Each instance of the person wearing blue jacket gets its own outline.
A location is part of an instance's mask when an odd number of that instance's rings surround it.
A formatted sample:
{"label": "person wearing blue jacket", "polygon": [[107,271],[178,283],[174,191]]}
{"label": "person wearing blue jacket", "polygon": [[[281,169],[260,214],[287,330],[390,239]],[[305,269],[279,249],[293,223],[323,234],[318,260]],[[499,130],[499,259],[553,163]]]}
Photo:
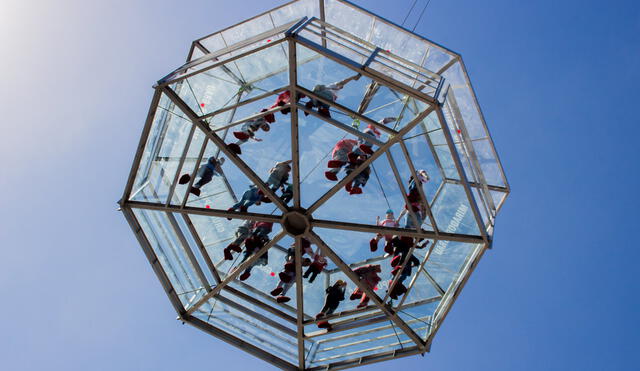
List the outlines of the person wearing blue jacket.
{"label": "person wearing blue jacket", "polygon": [[[201,192],[200,190],[203,186],[209,183],[213,178],[213,176],[221,176],[222,174],[221,167],[225,161],[224,157],[218,160],[213,156],[208,159],[207,163],[200,166],[196,174],[200,178],[191,188],[189,192],[199,197]],[[179,184],[187,184],[191,179],[190,174],[183,174],[179,179]]]}

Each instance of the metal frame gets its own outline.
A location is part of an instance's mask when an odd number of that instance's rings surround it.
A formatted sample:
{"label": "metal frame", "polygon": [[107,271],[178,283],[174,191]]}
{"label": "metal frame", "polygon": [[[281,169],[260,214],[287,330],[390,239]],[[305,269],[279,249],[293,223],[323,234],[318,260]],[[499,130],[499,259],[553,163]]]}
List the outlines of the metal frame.
{"label": "metal frame", "polygon": [[[378,57],[399,59],[374,45],[363,65],[326,49],[328,37],[339,35],[341,30],[325,22],[324,0],[320,0],[320,18],[302,19],[260,34],[242,43],[229,46],[212,54],[197,40],[191,45],[188,61],[196,47],[206,56],[188,62],[161,80],[157,86],[120,205],[125,216],[181,320],[239,347],[280,368],[305,370],[342,369],[430,351],[434,336],[485,250],[491,246],[491,233],[483,222],[473,189],[486,195],[489,191],[510,192],[503,173],[505,187],[488,185],[480,176],[480,184],[469,181],[443,112],[437,94],[433,97],[412,86],[395,81],[367,66]],[[205,135],[193,173],[202,160],[207,144],[211,142],[274,203],[283,215],[295,209],[308,217],[309,229],[304,233],[338,268],[326,274],[341,272],[372,299],[373,305],[364,308],[339,312],[326,318],[340,321],[335,324],[335,333],[382,321],[391,321],[409,340],[386,346],[358,351],[353,354],[380,350],[377,354],[333,362],[326,366],[309,367],[319,352],[319,344],[334,339],[323,331],[305,333],[305,326],[318,322],[304,313],[304,287],[302,279],[301,236],[295,236],[296,304],[294,317],[281,310],[275,302],[270,305],[229,285],[248,266],[285,236],[286,230],[282,230],[263,247],[229,274],[221,277],[189,216],[196,215],[282,223],[283,216],[186,206],[190,193],[185,193],[179,205],[173,205],[170,200],[175,193],[176,183],[196,129]],[[423,120],[434,111],[461,180],[447,179],[437,154],[433,157],[444,179],[430,203],[421,188],[420,194],[434,231],[388,227],[314,219],[311,214],[381,155],[386,155],[406,203],[406,193],[390,149],[394,144],[398,144],[411,172],[415,170],[404,138],[416,125],[423,124],[427,145],[434,150]],[[363,137],[359,131],[336,120],[321,116],[297,102],[299,93],[314,98],[361,121],[373,125],[390,136],[387,141],[373,140],[379,149],[348,176],[338,182],[306,210],[301,209],[298,116],[300,109],[352,135]],[[429,249],[409,284],[408,290],[394,308],[386,303],[388,294],[383,298],[360,282],[351,267],[361,263],[348,264],[311,229],[322,228],[384,234],[395,234],[432,240]],[[289,84],[242,101],[240,95],[233,105],[200,115],[193,111],[169,85],[218,66],[223,66],[252,53],[276,45],[288,48],[289,70]],[[290,107],[291,127],[292,178],[294,194],[292,207],[285,205],[242,159],[227,149],[223,139],[228,129],[244,121]],[[158,104],[162,93],[192,122],[188,140],[182,151],[177,173],[167,180],[170,190],[166,200],[160,203],[129,200]],[[373,80],[374,88],[366,93],[357,112],[338,103],[327,100],[298,85],[296,51],[298,43]],[[189,262],[194,268],[205,294],[194,302],[183,304],[133,213],[134,208],[165,213]],[[297,342],[297,364],[281,359],[194,316],[201,306],[213,297],[295,338]],[[446,182],[462,185],[478,226],[479,235],[442,232],[431,210]],[[426,103],[427,109],[422,112],[414,112],[415,118],[397,131],[370,119],[364,112],[380,86],[387,86],[400,94]],[[438,240],[479,244],[460,271],[456,281],[447,289],[440,287],[424,268]],[[429,324],[428,336],[423,339],[407,323],[397,313],[403,309],[434,301],[440,302]],[[273,109],[267,112],[240,119],[234,117],[238,107],[287,91],[291,92],[291,104]],[[436,297],[404,304],[420,274],[425,275],[440,294]],[[284,33],[282,38],[222,60],[218,57],[260,41],[265,35],[273,36]],[[273,315],[273,319],[237,304],[222,295],[226,291]],[[208,119],[231,110],[228,124],[213,129],[209,127]],[[320,45],[300,35],[309,24],[319,27]],[[213,61],[202,68],[169,80],[168,77],[208,61]],[[428,72],[438,77],[457,62],[463,63],[457,55],[436,73]],[[474,153],[470,153],[472,170],[482,173]],[[383,351],[406,341],[414,345],[406,348]],[[187,228],[183,231],[175,217],[179,213]],[[449,50],[416,35],[431,45],[452,54]],[[205,273],[207,268],[216,282],[209,282]],[[203,258],[206,266],[200,266],[195,251]],[[236,198],[225,176],[226,190]],[[436,91],[443,89],[444,78],[440,78]],[[185,233],[190,234],[196,246],[191,246]],[[336,0],[355,8],[359,8],[345,0]],[[374,15],[376,21],[394,24]],[[491,207],[497,213],[502,203]],[[498,158],[489,135],[488,140]],[[404,68],[413,66],[408,60]],[[297,330],[281,324],[280,320]],[[390,288],[398,281],[396,276]]]}

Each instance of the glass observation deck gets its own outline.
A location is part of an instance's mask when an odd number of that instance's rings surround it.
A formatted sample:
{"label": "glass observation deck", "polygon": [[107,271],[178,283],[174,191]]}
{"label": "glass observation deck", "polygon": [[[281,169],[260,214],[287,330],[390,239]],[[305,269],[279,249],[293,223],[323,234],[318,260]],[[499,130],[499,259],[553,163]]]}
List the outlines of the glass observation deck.
{"label": "glass observation deck", "polygon": [[[313,370],[343,368],[428,352],[438,329],[485,250],[491,246],[495,218],[510,190],[460,55],[343,0],[299,0],[287,4],[193,42],[185,64],[159,80],[120,206],[181,320],[281,368]],[[356,158],[346,162],[333,181],[326,177],[335,143],[347,139]],[[345,298],[332,313],[316,319],[325,302],[326,290],[340,280],[346,282]],[[288,187],[279,187],[271,172],[276,164],[289,161]],[[323,256],[327,263],[312,282],[302,275],[309,269],[306,259],[321,262]],[[273,224],[272,230],[261,241],[247,221]],[[385,218],[388,208],[401,217],[398,226],[378,224],[376,217]],[[362,267],[379,265],[379,283],[363,278]],[[249,228],[250,242],[238,239],[242,253],[227,249],[245,227]],[[273,294],[283,272],[292,285],[287,293]],[[233,207],[247,195],[262,201],[245,208]],[[349,299],[356,287],[370,298],[368,303]],[[378,250],[371,252],[370,241],[379,232]],[[397,250],[385,254],[386,235]],[[352,190],[368,175],[361,194]],[[312,251],[302,249],[303,240],[310,241]],[[369,142],[368,151],[354,142]],[[415,176],[425,170],[429,180]],[[256,136],[243,142],[243,133]],[[399,296],[395,288],[407,288]],[[284,199],[285,188],[292,198]]]}

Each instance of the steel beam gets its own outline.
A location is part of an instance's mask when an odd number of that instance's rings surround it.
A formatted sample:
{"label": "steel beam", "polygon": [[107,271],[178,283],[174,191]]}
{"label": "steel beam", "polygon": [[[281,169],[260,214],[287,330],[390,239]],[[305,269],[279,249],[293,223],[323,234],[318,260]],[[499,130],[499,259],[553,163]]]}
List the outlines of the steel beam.
{"label": "steel beam", "polygon": [[344,222],[338,222],[326,220],[314,219],[311,223],[314,228],[323,228],[344,230],[361,232],[387,234],[414,237],[419,237],[427,239],[438,239],[458,242],[479,243],[483,243],[484,241],[482,237],[478,236],[454,233],[441,232],[437,235],[431,231],[426,231],[416,232],[415,230],[403,228],[395,228]]}
{"label": "steel beam", "polygon": [[225,210],[199,208],[187,206],[183,208],[179,206],[158,204],[154,203],[137,201],[124,201],[124,205],[133,208],[162,211],[166,211],[184,214],[190,214],[216,217],[220,217],[246,220],[261,221],[277,223],[281,223],[281,217],[267,214],[263,214],[244,212],[225,211]]}
{"label": "steel beam", "polygon": [[298,369],[296,366],[275,356],[269,352],[262,349],[252,344],[246,342],[217,328],[214,326],[198,318],[188,314],[183,320],[187,323],[210,334],[211,335],[245,351],[281,369],[294,371]]}

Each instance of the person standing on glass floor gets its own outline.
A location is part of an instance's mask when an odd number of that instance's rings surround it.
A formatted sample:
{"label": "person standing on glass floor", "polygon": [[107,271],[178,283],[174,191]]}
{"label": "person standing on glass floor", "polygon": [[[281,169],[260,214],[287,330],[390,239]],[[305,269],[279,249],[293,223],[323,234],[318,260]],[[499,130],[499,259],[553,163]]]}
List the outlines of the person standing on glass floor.
{"label": "person standing on glass floor", "polygon": [[[269,234],[272,230],[273,224],[272,222],[256,222],[252,225],[254,229],[250,236],[245,241],[245,247],[244,256],[242,262],[246,261],[251,256],[256,253],[270,241]],[[252,268],[256,265],[268,265],[268,251],[265,251],[253,264],[246,268],[244,272],[240,276],[239,278],[242,282],[250,277]]]}
{"label": "person standing on glass floor", "polygon": [[[200,196],[202,187],[210,182],[213,178],[213,176],[222,176],[221,166],[224,164],[225,160],[223,157],[218,160],[213,156],[209,157],[207,163],[200,166],[197,172],[197,176],[201,178],[190,188],[189,192],[197,196]],[[191,176],[188,174],[183,174],[179,179],[179,184],[187,184],[191,180]]]}
{"label": "person standing on glass floor", "polygon": [[[345,189],[350,195],[359,194],[363,193],[362,187],[366,185],[370,176],[371,169],[368,165],[363,169],[354,177],[352,181],[345,184]],[[348,176],[360,166],[370,156],[364,155],[359,155],[354,158],[350,154],[349,158],[350,158],[349,162],[345,168],[346,175]]]}
{"label": "person standing on glass floor", "polygon": [[[340,303],[345,299],[345,293],[347,285],[345,281],[341,280],[337,280],[333,285],[328,287],[325,291],[325,301],[323,306],[320,312],[315,316],[316,320],[319,320],[334,313],[338,307]],[[327,320],[317,322],[317,327],[322,328],[331,329],[331,325]]]}
{"label": "person standing on glass floor", "polygon": [[[313,92],[320,97],[332,102],[336,102],[338,98],[338,91],[344,88],[347,83],[353,80],[357,80],[361,77],[360,73],[342,80],[328,85],[323,85],[321,84],[317,85],[313,88]],[[330,105],[316,99],[311,98],[305,105],[308,110],[317,107],[318,114],[325,117],[331,117],[329,109]],[[305,112],[305,116],[307,116],[309,112]]]}
{"label": "person standing on glass floor", "polygon": [[[424,170],[417,170],[416,175],[410,177],[408,186],[409,190],[407,197],[409,204],[405,206],[405,210],[403,210],[401,215],[406,213],[407,215],[404,227],[412,229],[422,225],[423,222],[426,217],[426,212],[422,198],[421,199],[419,188],[430,179],[427,172]],[[411,210],[417,220],[418,225],[415,225],[415,222],[409,210]]]}
{"label": "person standing on glass floor", "polygon": [[[261,129],[267,133],[270,129],[270,125],[268,124],[275,122],[275,118],[272,112],[268,114],[245,122],[241,127],[241,130],[233,132],[233,134],[238,140],[234,143],[227,144],[230,150],[239,155],[242,153],[240,146],[245,143],[250,139],[258,142],[263,140],[255,137],[256,133]],[[264,109],[260,112],[266,112],[268,109]]]}
{"label": "person standing on glass floor", "polygon": [[252,234],[254,222],[250,220],[246,220],[241,224],[240,224],[236,230],[235,235],[235,240],[226,247],[223,251],[225,260],[232,260],[233,258],[231,251],[241,252],[241,246],[244,241]]}
{"label": "person standing on glass floor", "polygon": [[[373,291],[377,285],[382,279],[377,275],[382,271],[380,265],[373,265],[369,264],[355,269],[352,271],[357,275],[360,282]],[[351,295],[349,300],[361,299],[359,305],[358,303],[357,308],[362,308],[368,306],[369,298],[363,290],[357,287]]]}
{"label": "person standing on glass floor", "polygon": [[[379,216],[376,216],[376,225],[384,227],[398,228],[400,225],[401,214],[398,218],[395,218],[393,210],[389,209],[385,213],[385,218],[381,221]],[[378,232],[375,237],[370,240],[370,248],[371,252],[375,252],[378,247],[378,241],[384,236]],[[393,249],[392,245],[392,241],[393,235],[386,234],[388,235],[384,235],[385,241],[385,245],[384,252],[391,253]]]}
{"label": "person standing on glass floor", "polygon": [[354,147],[358,144],[357,140],[351,139],[342,139],[336,143],[332,151],[332,160],[328,161],[327,166],[329,170],[325,172],[325,177],[329,180],[333,181],[337,181],[337,175],[340,171],[344,165],[346,165],[349,161],[349,154],[353,151]]}
{"label": "person standing on glass floor", "polygon": [[[234,211],[247,212],[248,208],[253,205],[261,205],[261,195],[259,190],[255,184],[251,184],[248,190],[244,192],[241,198],[238,202],[228,209],[228,211]],[[226,219],[231,220],[229,217]]]}
{"label": "person standing on glass floor", "polygon": [[[291,167],[292,160],[287,160],[289,161],[278,162],[271,168],[269,172],[269,176],[265,183],[274,193],[285,184],[289,178],[289,174],[292,168]],[[262,202],[269,203],[272,201],[264,195],[262,191],[259,192],[262,196]]]}

